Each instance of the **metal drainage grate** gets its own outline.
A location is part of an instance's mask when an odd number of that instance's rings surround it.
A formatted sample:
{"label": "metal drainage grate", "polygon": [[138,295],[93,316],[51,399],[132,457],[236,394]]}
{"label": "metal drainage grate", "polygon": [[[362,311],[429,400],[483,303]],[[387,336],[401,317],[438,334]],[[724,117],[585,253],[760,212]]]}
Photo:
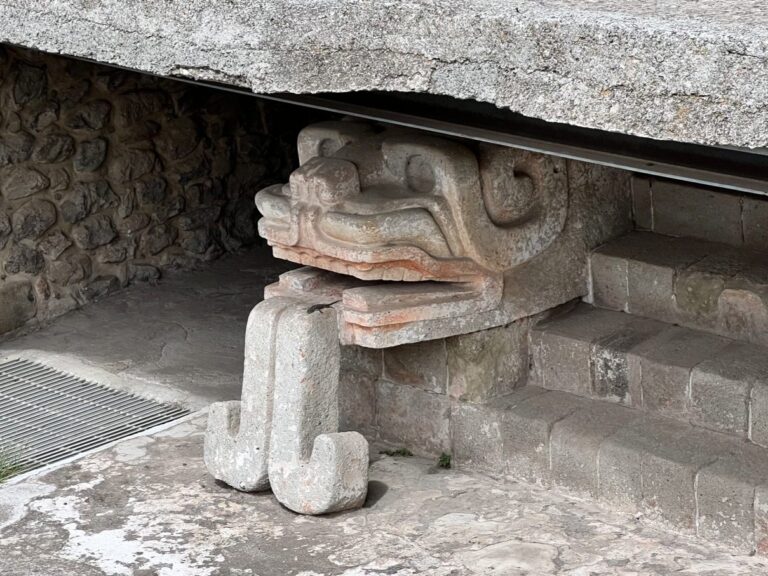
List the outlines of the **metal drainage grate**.
{"label": "metal drainage grate", "polygon": [[0,453],[6,461],[12,460],[15,472],[26,471],[70,457],[178,418],[189,413],[186,409],[150,400],[84,380],[31,361],[17,359],[0,364]]}

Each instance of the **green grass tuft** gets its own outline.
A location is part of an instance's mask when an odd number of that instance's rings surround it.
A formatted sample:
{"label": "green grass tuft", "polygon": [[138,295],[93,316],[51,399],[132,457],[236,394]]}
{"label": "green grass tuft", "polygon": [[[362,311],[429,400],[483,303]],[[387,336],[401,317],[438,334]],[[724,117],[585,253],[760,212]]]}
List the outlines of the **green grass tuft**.
{"label": "green grass tuft", "polygon": [[400,448],[392,450],[381,450],[380,453],[392,457],[396,456],[405,457],[412,457],[413,453],[408,449],[403,447],[404,448]]}
{"label": "green grass tuft", "polygon": [[451,469],[451,455],[443,452],[438,459],[437,464],[439,468],[447,469]]}
{"label": "green grass tuft", "polygon": [[6,449],[0,449],[0,483],[4,482],[21,471],[21,466],[18,454]]}

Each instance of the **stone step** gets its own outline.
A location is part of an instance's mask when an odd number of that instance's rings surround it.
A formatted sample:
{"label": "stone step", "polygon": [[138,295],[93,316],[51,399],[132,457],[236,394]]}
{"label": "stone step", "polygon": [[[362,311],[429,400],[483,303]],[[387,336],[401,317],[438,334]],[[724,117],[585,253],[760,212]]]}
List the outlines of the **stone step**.
{"label": "stone step", "polygon": [[768,447],[768,349],[757,345],[619,312],[610,311],[581,304],[571,312],[539,324],[531,333],[532,382],[543,388],[564,391],[580,396],[626,405],[642,411],[666,416],[697,426],[724,433]]}
{"label": "stone step", "polygon": [[453,459],[459,466],[511,477],[551,487],[561,487],[627,512],[640,512],[647,518],[672,528],[726,544],[741,552],[768,554],[768,450],[727,435],[702,429],[667,418],[626,407],[532,386],[528,386],[490,404],[482,405],[463,403],[453,405],[452,416]]}
{"label": "stone step", "polygon": [[698,329],[733,338],[768,346],[768,253],[688,238],[681,238],[646,232],[634,232],[610,242],[595,251],[590,258],[593,303],[597,306]]}

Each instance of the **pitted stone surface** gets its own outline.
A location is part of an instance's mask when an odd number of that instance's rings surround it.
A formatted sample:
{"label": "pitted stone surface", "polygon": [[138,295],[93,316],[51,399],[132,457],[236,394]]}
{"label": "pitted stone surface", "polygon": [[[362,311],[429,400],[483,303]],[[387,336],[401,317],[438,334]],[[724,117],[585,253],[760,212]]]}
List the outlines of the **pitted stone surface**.
{"label": "pitted stone surface", "polygon": [[768,420],[764,397],[768,375],[768,349],[762,346],[716,336],[711,334],[617,312],[581,305],[573,311],[538,325],[531,334],[532,358],[532,382],[541,387],[566,391],[577,395],[619,403],[648,412],[662,414],[685,422],[765,445]]}
{"label": "pitted stone surface", "polygon": [[159,434],[130,441],[40,477],[0,487],[0,571],[5,576],[115,576],[155,575],[160,576],[372,576],[384,573],[399,576],[525,575],[664,576],[675,573],[720,576],[759,576],[768,570],[765,558],[733,554],[721,548],[653,528],[631,516],[607,511],[593,504],[567,498],[556,490],[544,490],[519,483],[499,482],[476,474],[436,469],[429,460],[377,456],[371,467],[371,494],[362,510],[318,518],[294,515],[267,495],[239,493],[217,483],[207,474],[201,458],[205,417],[198,417]]}
{"label": "pitted stone surface", "polygon": [[[768,13],[761,1],[729,2],[668,0],[659,2],[492,0],[387,3],[353,0],[311,1],[181,0],[160,4],[147,0],[129,3],[112,0],[70,2],[26,0],[4,0],[0,6],[0,41],[112,63],[152,73],[228,83],[261,92],[340,92],[366,90],[413,91],[480,100],[545,120],[664,139],[710,144],[761,147],[768,143],[767,83]],[[41,90],[39,75],[31,68],[16,91],[17,100],[28,100]]]}
{"label": "pitted stone surface", "polygon": [[251,313],[246,334],[242,402],[224,402],[211,405],[205,441],[205,462],[212,476],[241,491],[258,491],[270,488],[281,503],[293,511],[305,514],[320,514],[361,507],[366,495],[369,457],[367,441],[359,432],[339,432],[339,398],[340,348],[335,310],[321,302],[277,297],[261,302]]}
{"label": "pitted stone surface", "polygon": [[768,247],[763,245],[760,250],[733,247],[722,243],[643,232],[634,232],[609,242],[593,253],[591,270],[594,290],[594,303],[599,306],[689,327],[765,346],[768,342]]}
{"label": "pitted stone surface", "polygon": [[266,294],[296,295],[337,290],[341,343],[382,348],[464,334],[508,324],[587,294],[586,262],[589,250],[629,227],[629,179],[626,173],[499,146],[468,144],[415,131],[348,121],[334,121],[309,125],[299,133],[298,148],[303,164],[291,174],[289,183],[269,186],[255,194],[260,213],[259,232],[269,242],[276,257],[312,267],[286,276]]}

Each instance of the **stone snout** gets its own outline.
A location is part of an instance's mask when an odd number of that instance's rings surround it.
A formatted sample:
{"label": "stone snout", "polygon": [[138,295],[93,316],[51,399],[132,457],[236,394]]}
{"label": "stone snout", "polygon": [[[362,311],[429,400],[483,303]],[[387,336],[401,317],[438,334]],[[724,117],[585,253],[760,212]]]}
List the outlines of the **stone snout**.
{"label": "stone snout", "polygon": [[[256,204],[262,215],[258,232],[269,241],[276,257],[356,280],[340,292],[339,320],[342,343],[378,348],[460,334],[506,324],[542,311],[587,293],[586,262],[588,250],[628,223],[628,210],[612,201],[608,209],[598,206],[605,194],[602,182],[596,183],[588,169],[578,181],[571,180],[564,160],[503,147],[482,145],[474,147],[419,132],[342,121],[317,124],[305,128],[297,139],[301,166],[293,172],[288,183],[267,188],[257,193]],[[339,284],[332,275],[316,273],[309,288],[304,277],[284,278],[266,294],[294,296]],[[625,182],[609,192],[628,198]]]}

